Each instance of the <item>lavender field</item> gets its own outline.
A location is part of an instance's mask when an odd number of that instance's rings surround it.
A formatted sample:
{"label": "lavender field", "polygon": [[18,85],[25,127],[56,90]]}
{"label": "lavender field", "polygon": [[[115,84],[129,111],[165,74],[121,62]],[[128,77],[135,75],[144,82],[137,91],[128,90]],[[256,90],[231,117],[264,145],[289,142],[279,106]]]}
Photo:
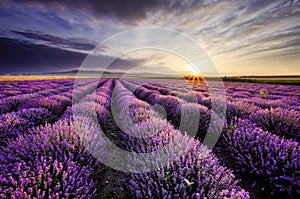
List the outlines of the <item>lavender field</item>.
{"label": "lavender field", "polygon": [[[215,121],[211,121],[212,114],[218,115],[220,110],[212,105],[210,91],[205,81],[187,82],[192,89],[186,87],[186,80],[164,79],[100,79],[96,85],[91,83],[96,81],[88,78],[81,80],[74,90],[75,79],[8,81],[0,82],[0,198],[173,198],[206,198],[210,199],[225,198],[239,199],[258,198],[300,198],[300,85],[288,85],[234,82],[224,82],[226,94],[225,109],[225,117]],[[165,154],[174,158],[167,162],[166,166],[160,167],[156,159],[134,159],[130,156],[122,157],[124,162],[113,161],[120,158],[104,144],[109,140],[120,149],[137,154],[163,150]],[[205,139],[210,139],[211,130],[222,124],[221,133],[216,144],[211,148],[203,144]],[[118,171],[100,160],[110,160],[112,165],[121,166],[132,172]],[[157,165],[155,170],[140,172],[145,164]],[[180,146],[182,150],[180,156],[172,149],[176,146]],[[107,138],[102,137],[100,133],[105,134]]]}

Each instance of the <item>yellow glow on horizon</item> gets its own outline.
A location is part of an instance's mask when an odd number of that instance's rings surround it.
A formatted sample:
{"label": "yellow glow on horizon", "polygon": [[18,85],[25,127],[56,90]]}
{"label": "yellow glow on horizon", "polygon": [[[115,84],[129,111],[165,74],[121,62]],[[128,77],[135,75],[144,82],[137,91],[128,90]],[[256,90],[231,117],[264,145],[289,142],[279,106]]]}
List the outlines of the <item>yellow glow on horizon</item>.
{"label": "yellow glow on horizon", "polygon": [[195,66],[191,65],[193,64],[188,63],[185,68],[188,69],[186,70],[190,72],[190,75],[197,76],[202,76],[201,73],[200,74],[197,70],[196,72]]}

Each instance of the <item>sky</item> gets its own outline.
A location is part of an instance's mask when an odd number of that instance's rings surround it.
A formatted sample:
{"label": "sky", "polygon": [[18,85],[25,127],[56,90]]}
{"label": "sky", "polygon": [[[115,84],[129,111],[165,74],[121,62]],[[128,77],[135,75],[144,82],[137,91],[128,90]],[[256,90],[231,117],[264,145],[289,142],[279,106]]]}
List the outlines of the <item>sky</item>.
{"label": "sky", "polygon": [[[169,74],[173,71],[177,73],[190,73],[197,72],[192,68],[193,64],[169,52],[155,49],[142,49],[119,56],[115,52],[119,46],[115,46],[111,43],[100,48],[95,48],[101,43],[114,35],[134,29],[147,27],[164,28],[175,31],[190,38],[206,52],[207,56],[196,61],[203,64],[208,57],[213,62],[219,74],[223,76],[238,75],[300,75],[300,2],[296,0],[223,0],[130,0],[126,1],[120,0],[65,1],[53,0],[38,1],[14,0],[10,1],[0,0],[0,74],[61,72],[79,69],[86,57],[91,54],[97,58],[97,64],[88,66],[87,70],[104,70],[103,62],[112,59],[116,60],[106,69],[110,72],[123,72]],[[122,42],[129,49],[135,46],[144,46],[144,41],[151,42],[153,38],[142,35],[136,35],[136,41],[126,42],[126,36]],[[185,52],[189,52],[189,47],[182,42],[172,42],[172,38],[161,37],[159,41],[162,46],[171,44]]]}

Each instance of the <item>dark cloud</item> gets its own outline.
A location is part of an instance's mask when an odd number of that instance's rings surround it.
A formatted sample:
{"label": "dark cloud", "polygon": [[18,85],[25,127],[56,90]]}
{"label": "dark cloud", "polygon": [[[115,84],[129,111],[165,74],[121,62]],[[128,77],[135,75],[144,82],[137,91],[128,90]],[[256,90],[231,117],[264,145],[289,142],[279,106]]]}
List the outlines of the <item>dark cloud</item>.
{"label": "dark cloud", "polygon": [[42,1],[38,0],[29,1],[25,0],[14,0],[14,2],[18,3],[32,7],[38,7],[40,6],[52,9],[69,8],[76,11],[86,11],[94,15],[98,16],[107,17],[111,19],[116,18],[122,21],[126,21],[130,23],[140,19],[146,18],[148,10],[154,12],[163,9],[171,9],[179,6],[179,0],[175,0],[171,1],[167,0],[125,0],[93,0],[89,1],[73,0],[68,0],[64,1],[58,0],[46,0]]}
{"label": "dark cloud", "polygon": [[[53,72],[65,70],[76,69],[81,65],[87,54],[65,50],[59,48],[51,47],[44,45],[36,45],[32,43],[24,41],[21,41],[9,38],[5,38],[1,37],[0,40],[0,73],[30,73]],[[125,70],[128,68],[141,64],[143,60],[129,60],[117,59],[109,68]],[[100,55],[95,58],[97,65],[89,66],[92,69],[100,69],[104,67],[100,63],[106,60],[111,59],[111,57],[103,55]]]}
{"label": "dark cloud", "polygon": [[94,49],[96,45],[95,43],[84,38],[63,38],[55,35],[47,34],[36,32],[28,32],[14,31],[10,31],[12,32],[22,36],[26,38],[37,40],[44,41],[52,45],[58,46],[58,47],[74,49],[79,50],[90,50]]}

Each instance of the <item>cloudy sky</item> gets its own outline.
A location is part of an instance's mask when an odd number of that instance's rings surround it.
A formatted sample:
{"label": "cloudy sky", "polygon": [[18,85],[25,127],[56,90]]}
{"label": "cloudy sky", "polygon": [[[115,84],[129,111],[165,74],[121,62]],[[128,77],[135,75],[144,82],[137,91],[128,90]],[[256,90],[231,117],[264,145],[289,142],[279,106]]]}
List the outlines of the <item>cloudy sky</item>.
{"label": "cloudy sky", "polygon": [[[136,68],[135,72],[153,72],[163,74],[173,70],[184,72],[193,72],[191,65],[174,54],[162,51],[150,49],[141,50],[116,57],[115,47],[109,45],[93,50],[97,45],[115,34],[135,28],[152,27],[161,27],[174,30],[194,40],[207,54],[213,62],[221,75],[300,75],[300,2],[296,0],[229,0],[225,1],[219,0],[127,0],[94,0],[90,1],[68,0],[63,2],[58,0],[32,1],[19,0],[9,1],[0,0],[0,73],[33,73],[65,71],[78,69],[86,57],[91,54],[97,57],[97,64],[89,66],[89,70],[102,70],[105,60],[116,59],[108,69],[112,72],[122,72]],[[176,47],[188,51],[188,47],[182,43],[175,42]],[[162,43],[170,44],[170,38],[161,38]],[[137,35],[136,42],[144,41],[143,35]],[[127,42],[127,47],[134,44]]]}

